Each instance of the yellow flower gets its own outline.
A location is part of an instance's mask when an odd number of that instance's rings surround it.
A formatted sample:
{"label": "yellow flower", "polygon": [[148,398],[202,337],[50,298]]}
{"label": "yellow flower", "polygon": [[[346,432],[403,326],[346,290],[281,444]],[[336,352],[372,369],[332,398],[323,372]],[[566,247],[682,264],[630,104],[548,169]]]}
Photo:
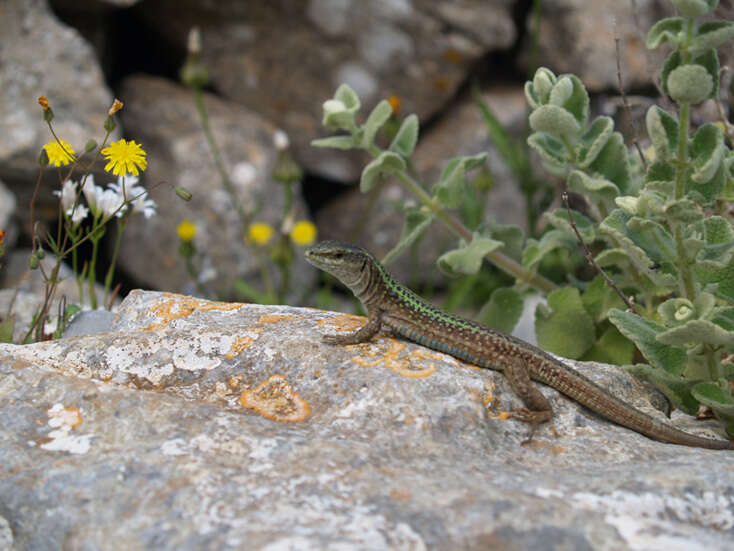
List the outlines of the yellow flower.
{"label": "yellow flower", "polygon": [[269,224],[261,222],[251,223],[248,229],[248,239],[256,244],[261,246],[267,244],[271,238],[274,232],[273,228]]}
{"label": "yellow flower", "polygon": [[108,115],[112,115],[123,108],[123,104],[119,99],[115,98],[113,104],[108,111]]}
{"label": "yellow flower", "polygon": [[290,234],[291,240],[298,245],[311,245],[315,240],[317,231],[315,225],[309,221],[304,220],[296,222]]}
{"label": "yellow flower", "polygon": [[49,103],[48,99],[44,96],[40,96],[38,99],[38,103],[43,109],[45,111],[49,109]]}
{"label": "yellow flower", "polygon": [[64,166],[76,160],[74,156],[75,151],[70,144],[65,141],[60,139],[61,140],[50,142],[44,145],[44,148],[50,164],[53,166]]}
{"label": "yellow flower", "polygon": [[146,153],[142,147],[133,140],[129,141],[122,139],[116,142],[111,142],[109,146],[104,148],[101,152],[106,158],[108,162],[104,169],[118,176],[124,176],[131,174],[135,176],[139,176],[139,169],[143,171],[147,168]]}
{"label": "yellow flower", "polygon": [[176,231],[180,239],[185,242],[191,242],[195,236],[196,230],[195,224],[187,220],[183,220],[178,226]]}
{"label": "yellow flower", "polygon": [[400,109],[402,103],[400,97],[396,95],[390,95],[387,99],[387,100],[390,105],[392,109],[393,115],[397,115]]}

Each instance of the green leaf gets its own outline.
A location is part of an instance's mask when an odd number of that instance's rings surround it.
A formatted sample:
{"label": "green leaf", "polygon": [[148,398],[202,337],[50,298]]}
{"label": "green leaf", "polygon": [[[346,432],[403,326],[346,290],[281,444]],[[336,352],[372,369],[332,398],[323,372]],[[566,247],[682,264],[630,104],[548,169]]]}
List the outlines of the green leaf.
{"label": "green leaf", "polygon": [[693,63],[703,66],[711,77],[713,82],[713,86],[710,92],[707,96],[707,98],[716,98],[718,94],[720,82],[719,74],[720,66],[718,55],[715,49],[712,48],[694,58]]}
{"label": "green leaf", "polygon": [[720,385],[713,382],[701,382],[692,387],[691,394],[703,404],[710,407],[718,419],[724,421],[727,426],[727,432],[731,437],[732,433],[732,424],[734,424],[734,397],[726,386],[726,382],[722,381]]}
{"label": "green leaf", "polygon": [[661,81],[664,93],[670,95],[667,84],[670,73],[682,63],[682,57],[680,51],[676,49],[677,50],[672,51],[663,63],[663,67],[661,75]]}
{"label": "green leaf", "polygon": [[537,151],[543,161],[554,167],[563,168],[568,161],[568,153],[563,143],[550,135],[539,133],[532,133],[527,140],[528,145]]}
{"label": "green leaf", "polygon": [[12,314],[0,322],[0,343],[12,343],[13,335],[15,324],[15,317]]}
{"label": "green leaf", "polygon": [[349,135],[340,135],[336,136],[332,136],[324,138],[312,140],[310,143],[311,146],[321,148],[333,148],[343,150],[349,150],[355,148],[357,145],[353,136]]}
{"label": "green leaf", "polygon": [[654,49],[666,42],[671,43],[674,47],[678,46],[680,41],[679,36],[683,28],[683,19],[679,17],[672,17],[660,20],[649,29],[646,41],[646,45],[648,49]]}
{"label": "green leaf", "polygon": [[535,109],[547,102],[551,90],[557,79],[553,72],[543,66],[536,70],[532,81],[526,82],[524,89],[526,98],[531,108]]}
{"label": "green leaf", "polygon": [[399,154],[408,159],[412,155],[417,142],[419,131],[419,119],[414,113],[404,119],[399,129],[389,147],[389,150]]}
{"label": "green leaf", "polygon": [[727,266],[720,267],[716,263],[706,262],[698,262],[692,265],[692,269],[696,280],[706,289],[717,296],[734,304],[734,257]]}
{"label": "green leaf", "polygon": [[614,129],[614,122],[610,117],[604,116],[599,116],[593,122],[587,130],[582,135],[580,141],[580,147],[577,158],[577,165],[581,168],[587,168],[596,158],[601,150],[606,144]]}
{"label": "green leaf", "polygon": [[698,412],[699,406],[699,402],[695,399],[691,393],[692,388],[697,382],[687,380],[679,376],[672,375],[664,370],[647,365],[638,364],[625,368],[631,373],[640,379],[647,381],[652,384],[665,395],[668,399],[676,408],[681,410],[690,415],[694,415]]}
{"label": "green leaf", "polygon": [[667,203],[664,208],[664,213],[669,220],[677,222],[686,225],[692,224],[702,219],[704,215],[699,208],[698,205],[689,199],[683,199],[676,201],[674,200]]}
{"label": "green leaf", "polygon": [[669,327],[679,326],[696,317],[696,312],[693,303],[687,299],[683,298],[672,298],[659,305],[657,310],[666,326]]}
{"label": "green leaf", "polygon": [[[595,322],[598,323],[606,319],[610,308],[623,308],[624,305],[621,299],[617,294],[606,282],[602,275],[598,274],[591,282],[584,291],[582,295],[582,301],[586,310]],[[631,361],[624,363],[630,363]]]}
{"label": "green leaf", "polygon": [[450,275],[470,275],[478,272],[484,259],[487,254],[502,247],[503,243],[499,241],[489,238],[476,235],[469,244],[445,253],[438,258],[437,263],[439,268],[444,272]]}
{"label": "green leaf", "polygon": [[553,291],[547,296],[548,306],[540,305],[536,310],[535,323],[536,335],[540,347],[567,358],[578,359],[593,346],[595,339],[594,323],[584,309],[578,289],[569,287],[564,287]]}
{"label": "green leaf", "polygon": [[555,105],[547,104],[541,106],[532,112],[529,117],[529,122],[532,129],[537,132],[543,132],[557,138],[565,137],[573,141],[581,128],[574,115],[561,107]]}
{"label": "green leaf", "polygon": [[487,232],[481,230],[480,234],[486,237],[490,237],[504,243],[503,254],[517,261],[521,261],[523,246],[526,237],[523,230],[520,226],[514,225],[508,225],[492,224]]}
{"label": "green leaf", "polygon": [[711,321],[720,327],[727,331],[734,331],[734,308],[724,308],[716,312],[712,317]]}
{"label": "green leaf", "polygon": [[398,242],[393,249],[386,254],[382,261],[385,265],[389,264],[399,257],[402,253],[415,243],[430,225],[434,216],[418,207],[407,207],[405,210],[405,221]]}
{"label": "green leaf", "polygon": [[594,178],[582,171],[578,170],[574,170],[569,175],[567,181],[569,190],[584,196],[595,202],[603,201],[606,205],[612,202],[620,193],[619,188],[613,183],[605,178]]}
{"label": "green leaf", "polygon": [[457,208],[461,203],[461,199],[463,195],[466,176],[466,172],[482,165],[486,162],[487,156],[486,152],[477,155],[454,158],[448,162],[441,175],[439,181],[434,187],[434,192],[435,196],[445,208]]}
{"label": "green leaf", "polygon": [[642,223],[642,219],[633,216],[621,209],[615,209],[610,214],[600,225],[600,231],[613,237],[624,250],[629,260],[638,271],[647,277],[659,287],[672,290],[677,288],[677,280],[673,272],[674,268],[669,263],[669,251],[663,252],[655,240],[655,235],[649,235],[638,230],[643,225],[638,223],[636,228],[630,226],[632,219]]}
{"label": "green leaf", "polygon": [[725,217],[718,216],[711,216],[693,226],[693,232],[701,232],[705,245],[696,257],[698,262],[713,263],[722,267],[729,263],[734,253],[734,229]]}
{"label": "green leaf", "polygon": [[633,341],[645,358],[655,367],[661,369],[674,376],[680,376],[686,368],[687,357],[684,349],[659,342],[656,337],[665,331],[665,327],[635,314],[617,309],[612,309],[609,313],[609,319],[625,337]]}
{"label": "green leaf", "polygon": [[671,98],[679,104],[688,103],[699,103],[710,97],[714,86],[713,77],[708,73],[707,68],[700,64],[696,63],[682,64],[671,71],[668,77],[667,85]]}
{"label": "green leaf", "polygon": [[347,84],[345,82],[339,86],[334,95],[334,99],[342,102],[347,110],[352,113],[356,113],[360,109],[361,105],[359,98],[355,91]]}
{"label": "green leaf", "polygon": [[[550,212],[543,213],[542,219],[549,223],[555,228],[563,231],[573,238],[577,238],[569,221],[568,210],[560,208]],[[585,243],[589,244],[596,238],[595,225],[590,219],[578,211],[572,210],[571,213],[574,222]]]}
{"label": "green leaf", "polygon": [[706,123],[697,130],[691,142],[690,154],[693,160],[694,169],[691,178],[698,183],[705,183],[711,180],[723,161],[725,152],[724,137],[723,132],[720,127],[712,123]]}
{"label": "green leaf", "polygon": [[393,174],[399,171],[406,169],[406,164],[402,157],[397,154],[390,151],[383,151],[380,155],[367,164],[363,170],[360,183],[360,189],[363,193],[370,191],[378,181],[382,174]]}
{"label": "green leaf", "polygon": [[523,299],[520,293],[513,288],[509,287],[502,287],[494,290],[488,302],[483,306],[478,315],[478,321],[500,331],[507,333],[511,333],[519,320],[523,310]]}
{"label": "green leaf", "polygon": [[374,138],[381,127],[385,124],[392,114],[392,108],[390,104],[387,100],[381,100],[374,108],[369,115],[364,125],[364,131],[362,138],[361,147],[367,149],[373,145]]}
{"label": "green leaf", "polygon": [[716,347],[722,347],[727,350],[734,351],[734,332],[728,331],[717,325],[707,320],[697,320],[693,319],[680,326],[669,329],[657,335],[658,341],[664,344],[681,346],[682,345],[689,345],[706,344]]}
{"label": "green leaf", "polygon": [[539,241],[532,239],[528,239],[527,243],[522,255],[522,264],[529,269],[534,269],[548,253],[558,248],[570,248],[575,246],[577,242],[564,231],[554,229],[549,231],[544,234]]}
{"label": "green leaf", "polygon": [[689,51],[694,55],[716,47],[734,37],[734,21],[717,20],[703,23],[696,29],[696,33],[689,47]]}
{"label": "green leaf", "polygon": [[679,13],[688,19],[693,19],[714,10],[718,4],[718,0],[671,0],[671,2],[675,7]]}
{"label": "green leaf", "polygon": [[[585,127],[588,121],[589,113],[589,96],[582,82],[576,75],[568,74],[560,77],[554,88],[558,87],[559,82],[569,80],[571,83],[571,93],[563,92],[561,96],[565,99],[559,105],[568,112],[572,114],[578,123],[580,128]],[[553,96],[553,90],[550,95]]]}
{"label": "green leaf", "polygon": [[655,151],[656,162],[664,161],[677,153],[678,145],[679,126],[677,120],[664,110],[654,105],[648,109],[646,116],[646,123],[647,131]]}
{"label": "green leaf", "polygon": [[584,361],[592,361],[618,365],[623,365],[630,364],[634,358],[635,348],[632,342],[626,338],[615,328],[611,326],[581,359]]}
{"label": "green leaf", "polygon": [[630,189],[631,182],[630,165],[626,147],[622,135],[618,132],[614,132],[608,140],[595,159],[589,166],[589,170],[597,173],[615,184],[621,193],[626,195]]}

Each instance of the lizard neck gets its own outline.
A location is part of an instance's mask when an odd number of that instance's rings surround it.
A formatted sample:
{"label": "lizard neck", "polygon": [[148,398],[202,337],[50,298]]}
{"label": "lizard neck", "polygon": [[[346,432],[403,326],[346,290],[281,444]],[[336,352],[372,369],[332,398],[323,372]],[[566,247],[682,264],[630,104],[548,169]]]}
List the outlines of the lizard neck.
{"label": "lizard neck", "polygon": [[369,312],[380,305],[386,295],[391,277],[375,258],[365,258],[365,259],[360,271],[354,273],[350,279],[343,281],[360,301]]}

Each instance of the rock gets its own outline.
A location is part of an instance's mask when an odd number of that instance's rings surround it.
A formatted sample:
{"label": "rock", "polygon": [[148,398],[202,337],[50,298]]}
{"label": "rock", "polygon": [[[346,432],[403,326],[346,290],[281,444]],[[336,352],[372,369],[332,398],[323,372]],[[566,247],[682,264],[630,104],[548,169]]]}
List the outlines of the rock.
{"label": "rock", "polygon": [[112,328],[113,321],[115,316],[113,312],[106,310],[91,310],[79,312],[73,319],[64,332],[63,337],[70,337],[86,335],[107,331]]}
{"label": "rock", "polygon": [[[0,34],[3,38],[3,46],[0,50],[0,82],[4,83],[0,97],[0,118],[3,122],[3,131],[0,135],[0,175],[17,195],[18,203],[24,207],[19,213],[23,229],[30,228],[27,209],[38,177],[38,157],[42,147],[53,139],[37,100],[42,95],[47,97],[55,115],[53,125],[57,135],[72,145],[78,154],[83,152],[85,144],[91,137],[100,141],[104,135],[103,124],[113,100],[92,49],[76,30],[61,23],[52,15],[45,0],[6,0],[0,7]],[[60,187],[57,169],[48,169],[38,194],[36,214],[51,221],[56,214],[56,198],[49,192]],[[112,139],[119,138],[119,130],[113,133]]]}
{"label": "rock", "polygon": [[[139,75],[126,78],[119,95],[126,105],[122,112],[122,119],[131,136],[141,142],[148,154],[149,164],[145,176],[149,189],[161,182],[169,182],[174,186],[182,186],[194,194],[190,202],[180,200],[169,185],[163,185],[150,192],[158,204],[158,214],[148,219],[139,217],[126,228],[119,256],[119,267],[150,287],[172,290],[192,289],[190,277],[178,252],[180,242],[175,229],[182,220],[191,220],[196,226],[195,248],[207,256],[209,265],[216,267],[216,274],[206,284],[214,293],[231,294],[231,286],[236,276],[251,279],[259,277],[259,263],[251,248],[244,243],[245,232],[222,184],[196,113],[193,94],[189,90],[164,79]],[[253,221],[264,221],[277,228],[283,219],[284,189],[270,176],[277,156],[272,137],[276,128],[248,109],[207,94],[205,101],[212,129],[238,197],[246,211],[259,209]],[[294,285],[305,284],[314,274],[312,270],[298,269],[306,263],[299,254],[293,271]],[[305,210],[296,185],[293,201],[301,214]]]}
{"label": "rock", "polygon": [[[451,158],[487,152],[489,156],[487,166],[495,183],[487,198],[484,219],[503,224],[514,224],[527,228],[524,198],[520,191],[518,180],[508,168],[492,141],[480,110],[468,94],[464,94],[456,106],[449,109],[422,134],[413,158],[416,171],[429,190],[439,179],[442,171]],[[399,205],[403,204],[418,205],[417,199],[392,177],[386,184],[373,208],[368,210],[373,195],[362,193],[355,187],[340,195],[317,213],[318,233],[324,238],[356,240],[380,258],[396,245],[405,217]],[[417,254],[405,253],[389,267],[400,280],[419,283],[444,281],[443,275],[434,267],[437,256],[456,247],[459,239],[437,219],[417,245]],[[484,91],[482,97],[509,132],[519,140],[525,133],[526,105],[522,89],[497,86]],[[355,238],[355,229],[363,219],[362,231]],[[457,217],[456,211],[451,211],[452,216]]]}
{"label": "rock", "polygon": [[[734,527],[734,472],[729,452],[695,449],[659,443],[599,418],[545,386],[543,390],[554,406],[559,439],[544,427],[530,446],[520,446],[528,427],[507,418],[504,409],[521,405],[499,373],[475,368],[447,356],[383,336],[364,346],[334,347],[320,342],[322,333],[344,331],[364,321],[353,316],[300,308],[209,302],[176,295],[135,291],[123,302],[111,332],[25,346],[0,345],[0,492],[3,512],[16,548],[75,548],[236,549],[472,549],[503,548],[648,549],[676,545],[682,548],[728,549]],[[579,370],[642,408],[646,399],[628,374],[608,366],[577,364]],[[712,424],[676,416],[672,422],[701,433]]]}
{"label": "rock", "polygon": [[[543,0],[541,4],[539,55],[539,65],[548,67],[557,74],[572,73],[578,76],[590,92],[606,90],[618,90],[617,64],[615,49],[615,34],[620,39],[621,63],[624,84],[627,89],[651,85],[651,75],[660,70],[661,64],[665,57],[659,50],[648,50],[645,45],[646,36],[650,27],[658,20],[671,15],[669,4],[653,0],[640,0],[636,2],[607,2],[603,0]],[[533,23],[531,13],[527,20],[527,35],[524,47],[524,57],[526,61],[530,59],[532,45]]]}
{"label": "rock", "polygon": [[[309,171],[335,180],[354,181],[360,173],[363,159],[360,155],[346,156],[341,152],[317,150],[309,146],[311,140],[327,133],[321,127],[321,106],[343,81],[348,83],[358,92],[367,111],[387,95],[395,94],[402,98],[405,109],[427,119],[444,106],[467,76],[476,60],[488,51],[510,47],[516,35],[509,0],[484,3],[432,0],[428,2],[375,2],[316,0],[305,2],[212,2],[204,4],[195,0],[167,0],[141,4],[141,12],[148,22],[155,24],[178,51],[184,51],[188,30],[195,25],[201,27],[204,59],[210,72],[213,86],[228,98],[243,104],[273,121],[291,136],[297,158]],[[158,21],[166,21],[167,25],[158,27]]]}

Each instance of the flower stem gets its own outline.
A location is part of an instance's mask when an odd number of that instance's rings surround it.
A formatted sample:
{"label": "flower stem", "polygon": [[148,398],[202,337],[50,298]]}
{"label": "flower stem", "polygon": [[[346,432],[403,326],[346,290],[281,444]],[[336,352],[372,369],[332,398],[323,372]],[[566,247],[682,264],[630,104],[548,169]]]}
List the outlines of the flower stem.
{"label": "flower stem", "polygon": [[127,217],[117,218],[117,231],[113,253],[110,265],[105,278],[105,285],[104,283],[105,290],[104,301],[106,305],[115,269],[117,256],[120,248],[121,238],[127,223]]}

